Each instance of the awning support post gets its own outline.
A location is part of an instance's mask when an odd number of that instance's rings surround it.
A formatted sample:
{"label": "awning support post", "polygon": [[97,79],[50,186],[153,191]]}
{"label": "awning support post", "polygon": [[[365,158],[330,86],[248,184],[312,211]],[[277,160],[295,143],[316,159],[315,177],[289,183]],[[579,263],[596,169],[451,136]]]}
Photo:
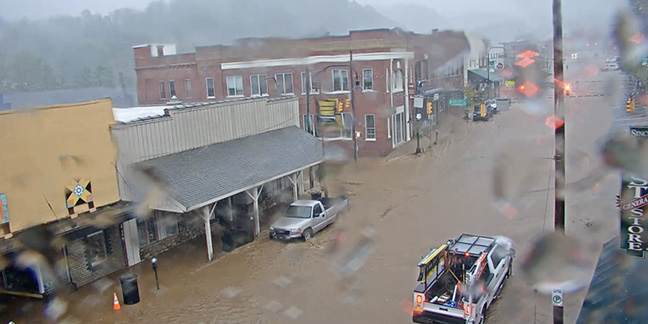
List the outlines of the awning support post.
{"label": "awning support post", "polygon": [[289,175],[288,178],[291,183],[292,183],[293,187],[293,201],[299,200],[298,199],[298,189],[297,178],[298,173],[294,173],[296,174]]}
{"label": "awning support post", "polygon": [[255,237],[258,237],[260,233],[260,228],[259,209],[259,205],[258,200],[261,193],[263,189],[263,185],[260,187],[254,187],[251,194],[249,190],[245,192],[253,199],[254,209],[254,217],[255,229],[254,234],[255,232]]}
{"label": "awning support post", "polygon": [[229,221],[231,222],[233,221],[234,213],[232,207],[232,196],[228,197],[228,203],[229,217]]}
{"label": "awning support post", "polygon": [[207,246],[208,258],[208,262],[212,261],[213,257],[213,250],[212,239],[210,221],[210,217],[211,215],[209,206],[204,206],[202,209],[202,213],[201,217],[203,218],[205,225],[206,242]]}

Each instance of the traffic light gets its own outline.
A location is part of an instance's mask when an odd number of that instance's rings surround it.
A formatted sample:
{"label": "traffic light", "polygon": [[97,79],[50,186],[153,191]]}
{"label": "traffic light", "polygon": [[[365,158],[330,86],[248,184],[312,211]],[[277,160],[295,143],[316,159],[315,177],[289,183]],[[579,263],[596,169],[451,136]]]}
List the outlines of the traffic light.
{"label": "traffic light", "polygon": [[564,91],[565,89],[565,95],[570,95],[571,89],[571,85],[569,84],[565,84]]}
{"label": "traffic light", "polygon": [[427,115],[432,115],[433,113],[432,102],[427,102]]}
{"label": "traffic light", "polygon": [[626,112],[630,113],[634,111],[635,109],[635,99],[633,98],[628,98],[627,102],[626,103]]}
{"label": "traffic light", "polygon": [[338,112],[341,113],[344,111],[344,106],[343,102],[339,101],[341,102],[338,102]]}
{"label": "traffic light", "polygon": [[345,106],[348,110],[350,107],[350,99],[346,98],[348,99],[345,99]]}

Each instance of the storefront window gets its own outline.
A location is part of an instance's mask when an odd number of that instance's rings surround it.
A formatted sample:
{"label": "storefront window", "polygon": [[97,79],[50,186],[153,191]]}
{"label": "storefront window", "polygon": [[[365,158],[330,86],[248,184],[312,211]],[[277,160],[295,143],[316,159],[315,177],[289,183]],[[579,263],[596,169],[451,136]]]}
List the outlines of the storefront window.
{"label": "storefront window", "polygon": [[90,256],[90,262],[93,267],[107,260],[107,253],[105,237],[103,231],[98,231],[87,236],[87,248],[89,252]]}

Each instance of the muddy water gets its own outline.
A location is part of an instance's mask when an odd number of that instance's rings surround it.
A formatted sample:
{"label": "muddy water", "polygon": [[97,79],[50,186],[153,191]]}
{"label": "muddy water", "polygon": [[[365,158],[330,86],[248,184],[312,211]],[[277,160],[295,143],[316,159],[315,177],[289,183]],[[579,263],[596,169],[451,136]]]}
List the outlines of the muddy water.
{"label": "muddy water", "polygon": [[[351,196],[352,210],[344,214],[334,225],[319,233],[308,243],[269,241],[266,231],[254,242],[206,265],[204,242],[199,239],[160,256],[159,266],[162,289],[157,292],[149,265],[142,264],[129,270],[140,275],[141,303],[112,311],[112,292],[119,292],[116,275],[109,277],[105,283],[113,285],[101,292],[95,286],[85,287],[69,296],[71,310],[63,322],[78,323],[411,323],[411,294],[417,275],[416,263],[432,248],[462,233],[506,236],[514,239],[519,255],[528,249],[530,239],[542,231],[552,229],[553,191],[552,165],[553,147],[553,131],[543,124],[549,110],[537,116],[528,116],[517,103],[509,112],[502,112],[489,122],[475,123],[454,118],[445,123],[439,132],[439,143],[427,150],[428,140],[422,140],[426,153],[413,157],[415,142],[409,143],[387,158],[364,160],[346,167],[333,186],[334,192]],[[613,234],[615,229],[611,195],[618,186],[614,177],[601,181],[596,191],[568,193],[567,231],[582,236],[594,234],[602,240]],[[549,297],[534,293],[530,284],[514,269],[514,275],[488,314],[489,323],[551,323],[551,307]],[[607,130],[610,118],[605,101],[598,99],[584,99],[568,103],[579,107],[586,105],[598,113],[579,113],[571,117],[568,148],[581,148],[585,157],[568,162],[568,169],[583,171],[595,165],[593,141]],[[375,245],[364,266],[352,276],[342,278],[330,270],[331,264],[353,251],[353,245],[367,228],[375,230]],[[522,201],[515,214],[501,213],[492,202],[492,168],[503,151],[509,155],[507,188],[510,196]],[[585,291],[566,297],[566,323],[574,323]],[[332,255],[328,249],[340,230],[348,231],[349,235],[340,250]],[[35,307],[22,323],[38,323],[42,310]],[[592,244],[591,257],[598,253],[596,246]],[[584,273],[591,276],[593,266]]]}

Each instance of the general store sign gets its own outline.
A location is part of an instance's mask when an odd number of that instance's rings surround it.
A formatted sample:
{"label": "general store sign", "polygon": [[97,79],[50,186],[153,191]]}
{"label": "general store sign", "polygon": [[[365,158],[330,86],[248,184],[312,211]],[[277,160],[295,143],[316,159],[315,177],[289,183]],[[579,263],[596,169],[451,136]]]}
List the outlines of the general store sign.
{"label": "general store sign", "polygon": [[[646,225],[646,214],[648,210],[648,179],[624,173],[622,173],[622,181],[621,194],[617,198],[617,205],[620,209],[620,248],[625,250],[628,255],[644,258],[644,252],[648,247],[648,228]],[[648,138],[648,126],[631,126],[630,131],[631,135],[637,137]]]}

